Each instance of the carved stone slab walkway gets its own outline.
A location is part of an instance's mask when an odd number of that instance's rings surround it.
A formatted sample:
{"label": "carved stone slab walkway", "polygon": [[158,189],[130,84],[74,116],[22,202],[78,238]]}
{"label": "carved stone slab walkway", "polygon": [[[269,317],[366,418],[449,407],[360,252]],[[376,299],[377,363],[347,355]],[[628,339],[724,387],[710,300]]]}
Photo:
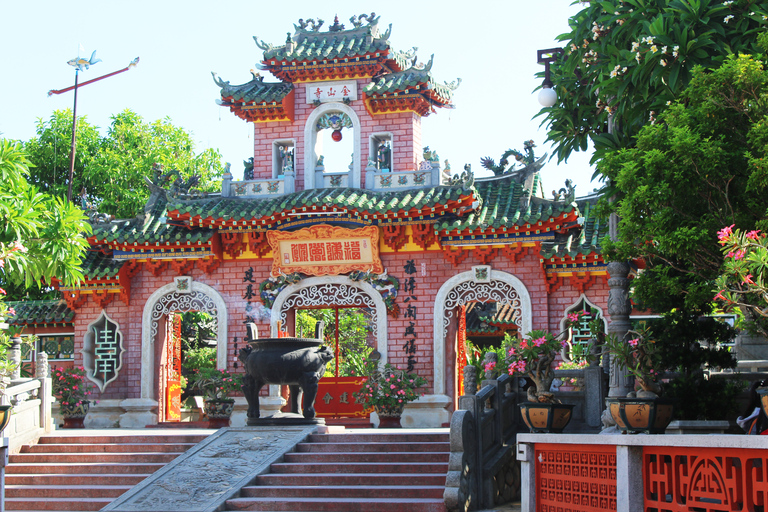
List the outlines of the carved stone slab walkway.
{"label": "carved stone slab walkway", "polygon": [[157,512],[161,511],[214,512],[228,499],[253,480],[256,476],[269,470],[270,465],[281,460],[284,454],[317,430],[314,426],[300,427],[260,427],[228,428],[220,430],[151,476],[107,506],[101,511],[118,512]]}

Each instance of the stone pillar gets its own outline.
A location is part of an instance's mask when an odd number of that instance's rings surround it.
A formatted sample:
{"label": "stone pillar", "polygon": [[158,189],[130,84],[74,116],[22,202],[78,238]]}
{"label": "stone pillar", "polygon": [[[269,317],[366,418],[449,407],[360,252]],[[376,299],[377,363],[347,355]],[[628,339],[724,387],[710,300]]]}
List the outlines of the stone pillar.
{"label": "stone pillar", "polygon": [[463,373],[464,395],[469,396],[477,394],[477,368],[472,365],[468,365],[463,368]]}
{"label": "stone pillar", "polygon": [[21,353],[21,346],[22,340],[19,336],[14,336],[10,338],[11,347],[8,350],[8,360],[16,364],[11,377],[12,382],[20,379]]}
{"label": "stone pillar", "polygon": [[[609,335],[613,335],[622,341],[631,327],[629,316],[631,311],[631,304],[629,298],[629,282],[628,275],[631,267],[625,262],[612,261],[608,265],[608,272],[610,276],[608,283],[610,288],[607,306],[610,321],[607,329]],[[610,372],[609,389],[608,397],[625,397],[631,390],[627,369],[623,367],[619,368],[612,357],[609,363]]]}

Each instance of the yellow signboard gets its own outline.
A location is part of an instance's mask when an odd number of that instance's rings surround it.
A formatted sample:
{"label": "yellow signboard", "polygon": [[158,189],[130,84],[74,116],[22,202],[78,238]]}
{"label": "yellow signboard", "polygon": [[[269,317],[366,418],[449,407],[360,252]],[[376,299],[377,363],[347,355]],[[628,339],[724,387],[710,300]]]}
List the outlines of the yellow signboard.
{"label": "yellow signboard", "polygon": [[274,257],[271,273],[272,277],[297,272],[315,276],[341,274],[355,270],[372,271],[378,274],[383,273],[384,269],[379,256],[378,237],[378,229],[375,225],[357,229],[349,229],[333,226],[319,225],[290,232],[270,231],[267,236]]}

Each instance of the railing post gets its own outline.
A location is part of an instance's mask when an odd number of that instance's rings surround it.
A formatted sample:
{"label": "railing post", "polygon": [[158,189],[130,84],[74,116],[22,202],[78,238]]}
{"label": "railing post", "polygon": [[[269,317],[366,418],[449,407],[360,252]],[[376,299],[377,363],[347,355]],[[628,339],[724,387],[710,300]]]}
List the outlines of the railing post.
{"label": "railing post", "polygon": [[599,366],[590,366],[581,370],[584,377],[584,419],[587,426],[595,428],[601,427],[601,416],[605,406],[605,392],[603,384],[603,369]]}
{"label": "railing post", "polygon": [[43,351],[38,354],[35,369],[35,376],[40,382],[40,387],[38,391],[38,395],[40,400],[40,426],[45,434],[51,432],[52,418],[52,405],[53,401],[52,392],[52,383],[49,374],[48,355]]}
{"label": "railing post", "polygon": [[521,511],[532,511],[536,510],[536,496],[535,473],[535,456],[534,445],[523,443],[517,443],[517,459],[521,464]]}
{"label": "railing post", "polygon": [[616,496],[618,504],[625,504],[619,510],[630,512],[642,512],[644,508],[643,480],[642,476],[643,472],[642,464],[643,462],[643,446],[636,446],[616,445],[616,488],[617,492]]}

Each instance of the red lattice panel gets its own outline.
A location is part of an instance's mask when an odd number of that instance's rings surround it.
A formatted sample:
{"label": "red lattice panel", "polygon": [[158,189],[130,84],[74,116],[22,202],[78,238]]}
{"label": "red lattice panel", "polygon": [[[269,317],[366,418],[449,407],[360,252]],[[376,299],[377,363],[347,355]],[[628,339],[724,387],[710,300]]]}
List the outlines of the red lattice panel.
{"label": "red lattice panel", "polygon": [[616,489],[616,458],[614,446],[535,444],[536,470],[537,512],[600,512],[617,510]]}
{"label": "red lattice panel", "polygon": [[698,512],[747,511],[765,510],[768,503],[768,452],[761,450],[703,448],[697,447],[654,447],[643,447],[644,509],[659,512],[678,512],[694,510]]}

